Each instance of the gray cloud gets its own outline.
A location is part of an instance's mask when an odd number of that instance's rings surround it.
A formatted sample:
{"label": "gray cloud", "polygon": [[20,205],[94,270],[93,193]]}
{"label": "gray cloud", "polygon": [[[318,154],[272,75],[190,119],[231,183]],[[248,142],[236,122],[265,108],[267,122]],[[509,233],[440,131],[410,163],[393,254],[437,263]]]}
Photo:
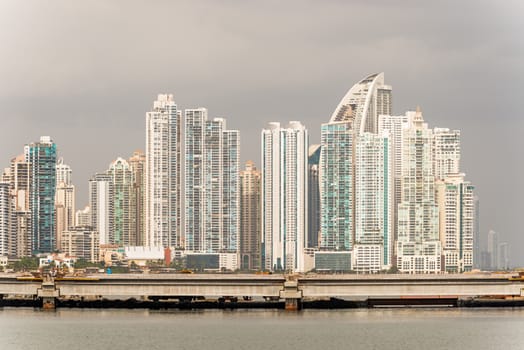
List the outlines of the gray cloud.
{"label": "gray cloud", "polygon": [[[522,211],[523,186],[518,185],[524,170],[519,152],[524,146],[520,135],[524,129],[520,105],[524,90],[524,46],[522,42],[524,4],[518,1],[406,2],[326,1],[253,2],[249,1],[126,1],[54,2],[5,0],[0,3],[0,116],[2,123],[0,158],[7,167],[9,159],[22,151],[23,145],[43,135],[52,135],[66,161],[73,167],[75,182],[79,190],[79,207],[87,202],[87,180],[95,172],[104,170],[116,156],[127,156],[144,145],[144,118],[158,92],[172,92],[181,108],[206,106],[212,115],[227,117],[229,127],[241,130],[243,160],[250,158],[259,163],[260,131],[268,121],[301,120],[309,127],[312,142],[319,142],[319,123],[326,122],[339,100],[351,85],[369,73],[383,71],[394,90],[394,112],[400,114],[421,105],[429,125],[462,129],[463,138],[463,169],[477,186],[482,205],[481,230],[496,229],[513,247],[524,244],[519,216]],[[514,247],[512,259],[513,263],[524,264],[524,258]]]}

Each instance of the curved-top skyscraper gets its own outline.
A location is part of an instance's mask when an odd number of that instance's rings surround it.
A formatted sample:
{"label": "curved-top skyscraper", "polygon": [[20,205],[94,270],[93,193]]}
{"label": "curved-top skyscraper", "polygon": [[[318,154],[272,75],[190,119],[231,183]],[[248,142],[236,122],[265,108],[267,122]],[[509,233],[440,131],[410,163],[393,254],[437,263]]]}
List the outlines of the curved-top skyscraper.
{"label": "curved-top skyscraper", "polygon": [[387,115],[391,115],[391,94],[392,90],[391,86],[384,84],[384,73],[377,73],[368,76],[353,86],[345,95],[331,116],[330,123],[344,121],[351,121],[353,124],[353,130],[359,133],[368,132],[377,133],[378,129],[378,116],[382,114]]}

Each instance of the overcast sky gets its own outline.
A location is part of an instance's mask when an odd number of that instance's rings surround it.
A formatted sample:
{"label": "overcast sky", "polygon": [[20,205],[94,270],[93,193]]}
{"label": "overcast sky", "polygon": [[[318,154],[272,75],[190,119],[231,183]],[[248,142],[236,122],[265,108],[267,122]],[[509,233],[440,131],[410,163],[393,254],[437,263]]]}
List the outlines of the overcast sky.
{"label": "overcast sky", "polygon": [[0,5],[0,167],[8,166],[10,159],[23,151],[24,144],[38,140],[40,135],[52,135],[65,162],[72,166],[74,182],[77,187],[77,208],[86,205],[88,180],[92,174],[105,170],[117,156],[129,157],[135,149],[145,149],[145,115],[158,93],[173,93],[179,108],[208,107],[210,116],[227,118],[229,128],[241,130],[241,158],[260,164],[260,131],[270,121],[300,120],[308,127],[312,142],[319,142],[320,124],[327,121],[341,98],[354,83],[371,73],[385,72],[386,83],[393,86],[393,112],[399,115],[420,105],[429,126],[460,129],[462,133],[462,170],[476,186],[481,202],[481,230],[485,236],[490,228],[498,231],[510,245],[512,263],[524,265],[523,190],[523,166],[524,40],[524,1],[507,1],[365,1],[36,1],[1,0]]}

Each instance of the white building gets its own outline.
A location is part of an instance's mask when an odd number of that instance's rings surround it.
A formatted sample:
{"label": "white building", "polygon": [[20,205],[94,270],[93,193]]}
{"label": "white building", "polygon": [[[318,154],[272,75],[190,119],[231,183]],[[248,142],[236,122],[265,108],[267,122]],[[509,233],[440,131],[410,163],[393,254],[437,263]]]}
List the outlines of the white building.
{"label": "white building", "polygon": [[443,179],[452,174],[458,174],[460,171],[460,160],[461,156],[460,139],[460,130],[452,130],[445,128],[434,128],[433,133],[433,171],[436,179]]}
{"label": "white building", "polygon": [[401,185],[402,181],[402,132],[410,126],[416,112],[408,112],[404,115],[395,116],[385,115],[379,115],[379,129],[378,133],[381,134],[387,131],[389,134],[390,151],[391,149],[390,157],[392,170],[393,192],[392,191],[393,201],[392,207],[393,215],[392,236],[396,242],[397,237],[398,207],[402,197],[402,189]]}
{"label": "white building", "polygon": [[239,157],[240,140],[238,130],[227,130],[225,119],[221,118],[208,119],[207,109],[203,108],[185,109],[185,135],[184,139],[185,151],[185,247],[187,251],[208,253],[235,252],[239,251],[240,206]]}
{"label": "white building", "polygon": [[88,205],[84,207],[86,208],[76,211],[75,218],[75,224],[78,226],[91,226],[92,224],[91,217],[91,213],[89,205]]}
{"label": "white building", "polygon": [[475,211],[474,196],[474,187],[468,182],[464,181],[464,174],[458,174],[454,175],[449,175],[443,180],[437,181],[436,186],[437,199],[439,207],[439,229],[445,264],[444,270],[448,272],[461,273],[467,271],[471,271],[473,267],[473,248]]}
{"label": "white building", "polygon": [[180,202],[181,198],[180,183],[180,132],[181,114],[178,110],[172,95],[159,94],[151,112],[146,113],[146,240],[145,244],[149,246],[161,246],[165,247],[180,246],[181,238]]}
{"label": "white building", "polygon": [[[393,198],[391,148],[389,135],[386,130],[382,135],[373,134],[365,132],[357,137],[355,153],[355,235],[354,240],[356,248],[353,255],[354,261],[353,266],[359,272],[378,272],[384,269],[389,269],[392,264],[394,239],[392,234],[393,228]],[[378,246],[380,251],[376,251]]]}
{"label": "white building", "polygon": [[56,166],[56,186],[55,199],[56,221],[56,241],[57,249],[61,251],[62,247],[61,244],[62,232],[75,226],[75,187],[72,183],[72,171],[69,165],[64,164],[62,158],[60,158]]}
{"label": "white building", "polygon": [[12,222],[11,217],[12,209],[10,191],[10,184],[5,182],[0,182],[0,256],[5,256],[10,255],[9,245],[11,238],[12,226]]}
{"label": "white building", "polygon": [[300,122],[294,121],[289,123],[288,128],[281,128],[280,123],[270,123],[269,128],[262,131],[262,240],[265,269],[270,270],[281,270],[299,272],[304,272],[304,250],[306,242],[307,220],[307,212],[308,132]]}
{"label": "white building", "polygon": [[439,273],[441,269],[441,244],[439,238],[439,215],[438,206],[435,200],[435,194],[432,155],[432,132],[424,122],[421,111],[417,110],[412,125],[403,130],[402,163],[402,197],[398,209],[397,267],[401,273]]}
{"label": "white building", "polygon": [[100,173],[94,175],[89,181],[89,205],[91,213],[91,226],[93,230],[99,233],[99,241],[101,245],[114,244],[114,226],[113,224],[114,216],[113,212],[114,208],[114,190],[111,176],[104,173]]}
{"label": "white building", "polygon": [[124,253],[129,263],[133,262],[139,266],[146,266],[148,261],[157,261],[165,259],[165,250],[163,247],[141,246],[126,246],[124,249]]}
{"label": "white building", "polygon": [[351,121],[355,124],[353,129],[357,135],[366,132],[377,133],[378,129],[378,115],[390,115],[392,107],[392,87],[384,84],[384,73],[377,73],[369,76],[363,79],[352,87],[343,98],[331,116],[330,123],[341,121]]}

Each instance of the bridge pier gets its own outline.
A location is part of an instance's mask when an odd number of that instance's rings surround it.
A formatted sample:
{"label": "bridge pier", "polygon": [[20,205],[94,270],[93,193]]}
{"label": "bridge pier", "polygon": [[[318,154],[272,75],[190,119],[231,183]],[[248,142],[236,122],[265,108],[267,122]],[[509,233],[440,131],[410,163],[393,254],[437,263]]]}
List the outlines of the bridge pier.
{"label": "bridge pier", "polygon": [[285,299],[285,311],[299,311],[302,307],[302,290],[299,290],[298,285],[298,281],[285,280],[284,285],[284,290],[280,291],[280,298]]}
{"label": "bridge pier", "polygon": [[36,295],[42,299],[42,308],[45,310],[54,310],[56,306],[56,300],[60,294],[58,289],[56,288],[54,280],[52,277],[47,276],[43,280],[41,288],[39,288]]}

